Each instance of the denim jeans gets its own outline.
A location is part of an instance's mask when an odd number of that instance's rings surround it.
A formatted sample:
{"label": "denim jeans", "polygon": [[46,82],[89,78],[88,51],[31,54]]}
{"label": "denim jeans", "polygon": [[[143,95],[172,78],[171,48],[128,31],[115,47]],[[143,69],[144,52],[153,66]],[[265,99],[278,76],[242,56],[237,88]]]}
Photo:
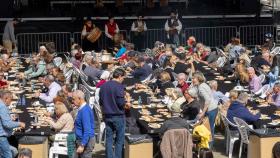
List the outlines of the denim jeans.
{"label": "denim jeans", "polygon": [[214,136],[215,122],[216,117],[218,112],[218,108],[217,108],[215,109],[214,109],[210,111],[207,112],[207,117],[208,115],[211,130],[212,138],[212,140],[214,140]]}
{"label": "denim jeans", "polygon": [[[105,118],[106,130],[106,158],[122,158],[122,152],[124,143],[125,135],[125,116],[113,116],[109,118]],[[114,138],[114,132],[115,134],[115,141]],[[113,143],[113,142],[115,142],[114,146]],[[114,152],[113,149],[113,145],[114,147]]]}
{"label": "denim jeans", "polygon": [[11,152],[9,143],[6,137],[0,137],[0,158],[12,158],[12,152]]}

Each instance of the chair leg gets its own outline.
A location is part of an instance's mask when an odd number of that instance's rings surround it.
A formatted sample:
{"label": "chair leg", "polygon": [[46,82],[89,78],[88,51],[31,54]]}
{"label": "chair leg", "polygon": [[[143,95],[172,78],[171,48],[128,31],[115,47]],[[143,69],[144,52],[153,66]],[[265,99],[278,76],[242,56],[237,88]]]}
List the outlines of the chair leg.
{"label": "chair leg", "polygon": [[228,158],[232,158],[232,156],[234,145],[235,140],[231,139],[229,142],[229,147]]}
{"label": "chair leg", "polygon": [[230,140],[230,138],[228,134],[227,133],[226,136],[226,154],[230,153],[229,152]]}
{"label": "chair leg", "polygon": [[239,158],[241,158],[242,153],[243,141],[240,142],[239,154]]}

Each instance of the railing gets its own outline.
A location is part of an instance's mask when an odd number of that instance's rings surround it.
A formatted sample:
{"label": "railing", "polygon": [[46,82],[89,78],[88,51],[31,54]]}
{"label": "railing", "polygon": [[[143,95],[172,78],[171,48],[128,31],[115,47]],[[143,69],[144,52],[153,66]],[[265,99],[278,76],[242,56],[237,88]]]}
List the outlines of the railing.
{"label": "railing", "polygon": [[196,38],[196,41],[201,42],[206,45],[209,46],[213,47],[218,46],[225,44],[224,42],[228,42],[229,41],[231,37],[236,37],[237,33],[237,27],[229,26],[220,26],[218,27],[207,27],[189,28],[185,29],[185,35],[186,37],[193,36]]}
{"label": "railing", "polygon": [[[227,44],[231,38],[240,35],[241,43],[247,46],[251,46],[256,45],[263,44],[264,40],[264,35],[267,33],[271,33],[276,37],[276,27],[272,25],[260,25],[256,26],[242,26],[238,29],[237,27],[231,26],[207,27],[187,28],[181,32],[180,37],[180,43],[185,45],[186,38],[190,36],[195,36],[197,41],[197,42],[201,42],[207,46],[214,47]],[[20,53],[24,54],[28,54],[34,51],[38,51],[39,45],[48,42],[54,42],[56,47],[56,52],[65,52],[70,51],[70,47],[72,42],[82,45],[81,34],[80,32],[76,32],[72,33],[68,32],[48,32],[46,33],[21,33],[16,36],[18,43],[18,48]],[[145,39],[143,40],[145,48],[152,48],[155,41],[159,41],[166,42],[166,32],[162,29],[150,29],[145,32]],[[122,33],[127,41],[134,42],[134,33],[124,30],[119,31]],[[99,40],[99,47],[104,49],[107,43],[104,31]],[[1,38],[2,33],[0,37]]]}
{"label": "railing", "polygon": [[48,32],[46,33],[21,33],[17,34],[16,39],[17,37],[18,51],[21,53],[26,54],[30,54],[31,52],[38,51],[40,45],[46,43],[50,42],[54,42],[56,49],[57,52],[64,52],[68,51],[71,45],[71,40],[72,34],[69,32]]}
{"label": "railing", "polygon": [[[266,33],[270,33],[274,35],[276,38],[276,27],[272,25],[258,25],[256,26],[240,26],[239,31],[241,43],[245,45],[246,46],[253,46],[259,44],[263,44],[265,39],[264,37]],[[276,39],[275,37],[274,39]]]}

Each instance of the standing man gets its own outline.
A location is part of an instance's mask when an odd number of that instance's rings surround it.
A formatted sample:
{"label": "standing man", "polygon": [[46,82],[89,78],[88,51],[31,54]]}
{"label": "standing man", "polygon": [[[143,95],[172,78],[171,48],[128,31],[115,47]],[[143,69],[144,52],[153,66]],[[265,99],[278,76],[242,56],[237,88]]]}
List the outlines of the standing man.
{"label": "standing man", "polygon": [[145,31],[147,31],[147,27],[145,22],[143,21],[143,17],[142,15],[138,15],[138,19],[132,23],[131,30],[132,31],[134,32],[134,42],[136,47],[135,47],[136,49],[134,50],[142,51],[140,50],[144,49],[144,43]]}
{"label": "standing man", "polygon": [[74,123],[76,139],[76,145],[77,149],[74,155],[74,158],[92,158],[92,151],[94,147],[95,142],[94,139],[94,117],[93,112],[89,105],[87,104],[85,100],[85,96],[83,92],[79,90],[77,90],[73,92],[73,102],[78,109],[78,112]]}
{"label": "standing man", "polygon": [[9,114],[10,114],[8,107],[11,103],[13,94],[9,91],[1,90],[0,93],[0,136],[0,158],[11,158],[14,156],[11,150],[15,151],[14,147],[10,146],[10,145],[7,139],[12,133],[14,128],[21,127],[21,128],[25,128],[25,123],[13,121]]}
{"label": "standing man", "polygon": [[114,37],[118,32],[119,34],[119,28],[116,22],[115,21],[113,16],[109,16],[109,20],[105,25],[105,32],[107,45],[107,49],[109,50],[113,50],[115,44]]}
{"label": "standing man", "polygon": [[13,19],[12,21],[8,21],[5,26],[3,35],[2,39],[4,48],[6,48],[8,52],[9,56],[12,53],[13,47],[16,47],[16,40],[14,32],[14,29],[15,25],[19,23],[19,19],[15,19],[17,18]]}
{"label": "standing man", "polygon": [[173,44],[176,46],[179,46],[180,42],[179,39],[179,35],[182,28],[182,24],[178,18],[178,14],[174,11],[171,11],[170,15],[170,19],[167,20],[165,24],[165,30],[167,33],[167,35],[168,43]]}
{"label": "standing man", "polygon": [[[125,105],[129,106],[130,105],[126,104],[125,97],[125,93],[124,88],[125,88],[122,84],[123,81],[125,76],[125,72],[123,69],[117,68],[113,73],[113,78],[112,80],[107,82],[101,86],[100,91],[100,104],[102,108],[104,118],[106,126],[106,158],[122,158],[122,152],[124,143],[125,135]],[[115,140],[113,140],[114,137],[114,133],[116,133]],[[114,153],[113,150],[113,145],[114,147]],[[115,142],[115,144],[112,143]]]}

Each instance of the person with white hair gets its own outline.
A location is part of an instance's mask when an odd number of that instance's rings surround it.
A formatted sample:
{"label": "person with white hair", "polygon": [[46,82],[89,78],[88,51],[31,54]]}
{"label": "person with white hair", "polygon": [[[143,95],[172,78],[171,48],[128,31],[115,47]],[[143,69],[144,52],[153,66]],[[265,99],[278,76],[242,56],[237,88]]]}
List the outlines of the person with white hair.
{"label": "person with white hair", "polygon": [[262,83],[259,77],[256,75],[255,70],[253,67],[249,67],[248,69],[247,67],[247,71],[249,76],[249,89],[250,91],[255,93],[259,91],[261,89],[262,85]]}
{"label": "person with white hair", "polygon": [[38,92],[35,93],[34,96],[39,98],[44,101],[48,103],[52,103],[54,98],[56,97],[58,92],[61,90],[61,86],[57,83],[55,81],[54,77],[51,75],[47,75],[46,77],[45,75],[44,82],[44,86],[48,88],[48,92],[44,93]]}
{"label": "person with white hair", "polygon": [[250,112],[245,106],[247,104],[248,98],[248,94],[244,92],[240,94],[239,95],[237,99],[238,100],[233,101],[230,106],[227,112],[227,117],[229,121],[234,122],[233,118],[236,117],[237,117],[245,121],[249,124],[251,124],[256,121],[260,118],[261,114],[259,113],[255,115]]}
{"label": "person with white hair", "polygon": [[217,91],[218,87],[218,82],[215,80],[211,80],[210,82],[209,80],[209,85],[213,93],[214,99],[215,99],[217,103],[224,103],[228,102],[229,98],[224,95],[221,91]]}
{"label": "person with white hair", "polygon": [[89,65],[84,69],[84,73],[92,80],[98,80],[100,77],[103,71],[99,69],[99,62],[95,60],[91,60],[89,63]]}
{"label": "person with white hair", "polygon": [[92,158],[92,153],[94,146],[94,141],[95,143],[94,136],[94,115],[92,110],[85,100],[85,95],[81,90],[77,90],[73,92],[73,102],[78,109],[78,112],[75,120],[74,127],[75,125],[76,144],[77,148],[75,153],[74,151],[74,158]]}
{"label": "person with white hair", "polygon": [[100,81],[96,84],[96,87],[99,88],[105,83],[109,80],[110,76],[110,72],[108,71],[103,71],[103,72],[100,77]]}
{"label": "person with white hair", "polygon": [[182,92],[183,92],[189,88],[189,84],[186,82],[187,78],[186,74],[184,73],[179,73],[177,77],[178,85],[176,86],[182,90]]}

